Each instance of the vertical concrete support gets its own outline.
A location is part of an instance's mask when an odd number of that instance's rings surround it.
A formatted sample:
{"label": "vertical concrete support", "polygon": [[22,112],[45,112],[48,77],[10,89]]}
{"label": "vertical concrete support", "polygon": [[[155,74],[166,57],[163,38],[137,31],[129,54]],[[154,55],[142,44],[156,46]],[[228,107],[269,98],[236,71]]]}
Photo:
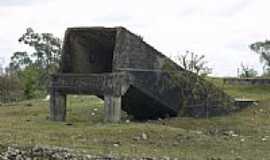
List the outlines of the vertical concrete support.
{"label": "vertical concrete support", "polygon": [[53,91],[51,92],[50,105],[50,112],[49,119],[53,121],[65,121],[66,113],[66,95],[57,91]]}
{"label": "vertical concrete support", "polygon": [[104,110],[105,118],[105,122],[119,122],[121,118],[121,96],[115,96],[109,95],[105,95],[104,98]]}

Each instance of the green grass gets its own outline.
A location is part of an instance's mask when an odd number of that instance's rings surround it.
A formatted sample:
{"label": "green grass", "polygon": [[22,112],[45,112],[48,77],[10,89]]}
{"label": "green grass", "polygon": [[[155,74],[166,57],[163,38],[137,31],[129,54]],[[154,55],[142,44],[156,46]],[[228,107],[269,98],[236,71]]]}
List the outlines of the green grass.
{"label": "green grass", "polygon": [[209,78],[208,80],[213,83],[217,86],[223,89],[225,92],[233,97],[238,98],[249,98],[257,100],[266,100],[270,98],[270,85],[234,85],[224,84],[223,80],[219,78]]}
{"label": "green grass", "polygon": [[[103,101],[93,96],[78,96],[80,97],[69,96],[67,101],[68,107],[67,122],[52,122],[48,120],[48,103],[41,100],[37,100],[27,101],[15,104],[3,105],[0,108],[0,150],[11,144],[17,144],[22,146],[45,145],[65,147],[94,154],[112,154],[117,156],[132,157],[160,157],[167,156],[195,160],[207,159],[214,157],[233,160],[240,156],[243,159],[266,159],[270,157],[270,86],[235,86],[219,84],[220,80],[214,83],[221,87],[232,96],[239,97],[252,98],[260,100],[259,106],[247,108],[239,112],[224,116],[207,118],[209,119],[197,118],[179,117],[157,121],[139,122],[125,123],[126,116],[123,112],[123,122],[116,124],[103,123]],[[141,137],[144,132],[147,136],[147,139],[137,138]],[[237,136],[228,134],[233,131]]]}

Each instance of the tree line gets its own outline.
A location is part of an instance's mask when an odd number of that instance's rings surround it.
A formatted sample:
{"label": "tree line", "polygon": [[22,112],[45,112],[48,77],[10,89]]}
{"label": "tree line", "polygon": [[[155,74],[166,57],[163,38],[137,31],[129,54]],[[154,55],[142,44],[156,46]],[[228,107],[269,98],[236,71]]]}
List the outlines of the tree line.
{"label": "tree line", "polygon": [[[30,53],[26,51],[18,51],[13,54],[10,60],[9,66],[6,70],[0,77],[0,83],[1,97],[13,97],[11,93],[15,92],[20,94],[18,99],[25,99],[38,98],[43,96],[47,94],[47,88],[49,81],[49,76],[57,71],[61,55],[61,46],[62,42],[60,38],[57,37],[50,33],[37,33],[31,28],[27,28],[25,33],[19,37],[18,42],[28,46],[34,51]],[[0,100],[4,102],[14,99],[10,98],[5,98],[6,100]]]}

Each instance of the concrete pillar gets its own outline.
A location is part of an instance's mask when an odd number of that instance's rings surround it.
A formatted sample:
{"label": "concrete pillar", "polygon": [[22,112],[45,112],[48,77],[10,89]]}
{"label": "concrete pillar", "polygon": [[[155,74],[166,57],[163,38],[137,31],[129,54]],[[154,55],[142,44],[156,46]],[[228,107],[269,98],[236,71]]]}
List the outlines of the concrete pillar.
{"label": "concrete pillar", "polygon": [[65,121],[66,115],[66,95],[57,91],[53,91],[51,92],[50,101],[50,112],[49,119],[53,121]]}
{"label": "concrete pillar", "polygon": [[115,96],[109,95],[105,95],[104,98],[104,108],[105,122],[119,122],[121,118],[121,96]]}

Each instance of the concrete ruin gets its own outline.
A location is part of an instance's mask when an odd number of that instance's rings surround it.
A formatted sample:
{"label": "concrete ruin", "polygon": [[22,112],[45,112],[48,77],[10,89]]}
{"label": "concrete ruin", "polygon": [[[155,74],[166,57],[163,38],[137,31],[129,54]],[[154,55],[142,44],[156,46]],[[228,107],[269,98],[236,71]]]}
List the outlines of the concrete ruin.
{"label": "concrete ruin", "polygon": [[[104,100],[105,121],[114,122],[118,122],[121,118],[121,109],[138,119],[153,119],[170,116],[176,116],[180,113],[191,114],[197,116],[214,114],[219,113],[227,113],[232,109],[227,107],[231,100],[227,95],[199,77],[190,72],[184,70],[168,58],[142,40],[142,38],[134,34],[122,27],[111,28],[95,27],[87,28],[68,28],[66,32],[63,46],[61,66],[59,73],[53,75],[50,87],[51,91],[50,114],[50,119],[56,121],[64,121],[66,116],[66,94],[89,94],[98,96]],[[174,78],[180,73],[180,79]],[[213,97],[209,98],[210,92]],[[186,75],[190,75],[187,80]],[[181,83],[177,82],[184,82],[187,84]]]}

